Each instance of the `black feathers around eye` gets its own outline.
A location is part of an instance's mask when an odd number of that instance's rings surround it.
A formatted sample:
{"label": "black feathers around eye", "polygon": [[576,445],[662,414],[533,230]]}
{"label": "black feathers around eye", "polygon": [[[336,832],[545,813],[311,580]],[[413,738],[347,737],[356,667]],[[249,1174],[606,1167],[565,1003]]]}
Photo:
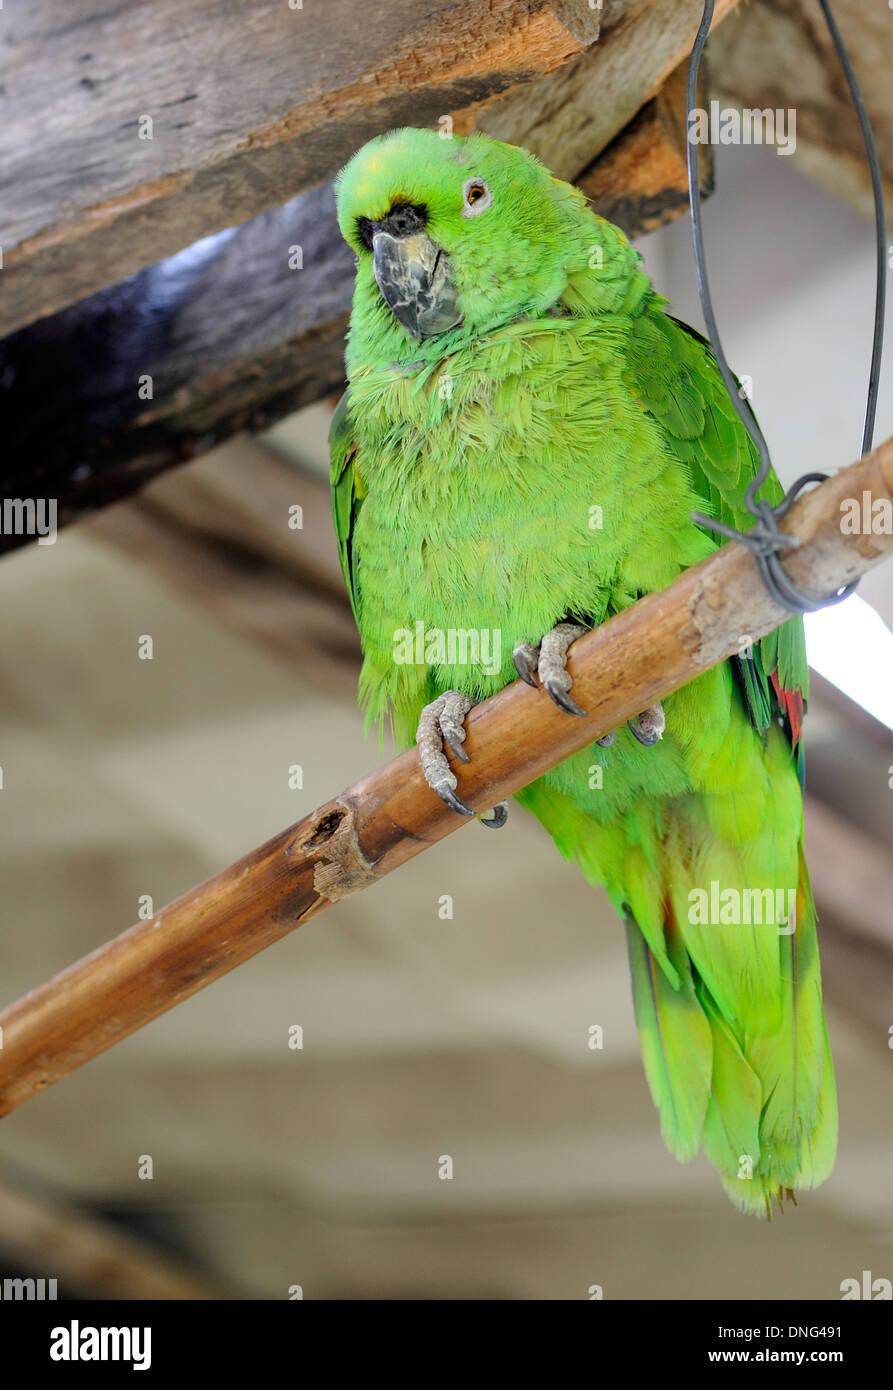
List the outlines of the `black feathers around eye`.
{"label": "black feathers around eye", "polygon": [[373,224],[371,220],[365,217],[358,217],[356,220],[356,226],[357,236],[360,242],[366,250],[372,251],[373,247]]}
{"label": "black feathers around eye", "polygon": [[397,238],[404,237],[423,230],[427,223],[428,215],[426,206],[406,203],[399,203],[392,206],[385,218],[374,221],[362,216],[356,219],[356,228],[358,240],[370,252],[373,248],[373,239],[376,232],[383,231]]}

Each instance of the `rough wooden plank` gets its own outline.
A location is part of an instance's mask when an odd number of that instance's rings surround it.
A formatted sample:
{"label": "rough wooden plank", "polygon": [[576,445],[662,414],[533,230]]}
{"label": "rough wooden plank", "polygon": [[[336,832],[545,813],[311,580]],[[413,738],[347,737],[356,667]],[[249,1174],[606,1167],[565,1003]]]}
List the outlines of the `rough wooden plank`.
{"label": "rough wooden plank", "polygon": [[[601,9],[576,0],[368,0],[344,0],[292,9],[282,0],[243,0],[236,24],[229,0],[163,0],[123,7],[112,0],[70,0],[62,24],[53,0],[9,0],[0,12],[0,78],[5,94],[4,122],[0,123],[0,246],[5,254],[0,336],[156,262],[201,238],[246,220],[329,177],[371,134],[400,124],[430,125],[446,114],[542,152],[568,177],[581,171],[657,90],[691,45],[701,0],[606,0]],[[717,20],[737,1],[718,0]],[[604,61],[596,39],[604,15]]]}
{"label": "rough wooden plank", "polygon": [[[688,211],[688,194],[685,84],[688,64],[683,62],[672,74],[656,97],[647,103],[629,125],[576,180],[598,213],[615,223],[633,237],[673,220]],[[714,189],[714,166],[712,146],[705,144],[699,146],[701,194],[706,198]],[[705,79],[702,100],[706,100],[707,88]]]}
{"label": "rough wooden plank", "polygon": [[[343,375],[343,344],[353,280],[353,256],[338,234],[329,185],[141,273],[121,285],[30,326],[0,343],[0,408],[4,422],[4,447],[0,461],[0,491],[8,496],[57,498],[60,524],[129,493],[160,471],[203,452],[240,429],[262,429],[277,418],[338,388]],[[301,244],[303,269],[290,269],[290,246]],[[11,548],[28,538],[4,535],[0,548]]]}
{"label": "rough wooden plank", "polygon": [[[287,413],[342,388],[343,344],[353,286],[353,257],[337,230],[331,185],[325,185],[142,272],[126,282],[17,332],[0,344],[0,406],[4,422],[4,448],[0,462],[0,491],[9,496],[57,498],[59,524],[127,495],[164,469],[202,453],[242,429],[260,430]],[[681,212],[685,196],[684,149],[678,115],[680,73],[666,96],[659,97],[584,173],[583,184],[601,215],[618,218],[631,236]],[[0,553],[28,541],[28,536],[0,535]],[[294,246],[301,246],[301,269],[295,269]]]}
{"label": "rough wooden plank", "polygon": [[[703,12],[703,0],[634,0],[621,6],[607,4],[598,47],[568,62],[562,68],[490,101],[474,118],[478,127],[498,138],[521,144],[545,160],[559,177],[575,178],[658,91],[689,54]],[[716,0],[714,28],[732,12],[739,0]]]}
{"label": "rough wooden plank", "polygon": [[569,0],[366,0],[327,0],[297,8],[279,0],[169,0],[123,6],[116,0],[67,0],[63,13],[55,0],[7,0],[0,12],[0,80],[5,94],[0,131],[0,245],[4,253],[0,335],[152,264],[210,233],[246,220],[329,177],[370,134],[393,126],[434,124],[443,112],[465,107],[562,64],[597,39],[600,12]]}
{"label": "rough wooden plank", "polygon": [[[818,5],[812,0],[751,0],[710,41],[710,54],[717,93],[739,108],[796,110],[797,138],[793,161],[839,196],[845,197],[866,212],[872,211],[870,184],[861,134],[842,71]],[[893,14],[884,0],[835,0],[834,11],[860,83],[874,130],[885,179],[888,215],[893,216],[893,83],[890,71],[893,54]]]}

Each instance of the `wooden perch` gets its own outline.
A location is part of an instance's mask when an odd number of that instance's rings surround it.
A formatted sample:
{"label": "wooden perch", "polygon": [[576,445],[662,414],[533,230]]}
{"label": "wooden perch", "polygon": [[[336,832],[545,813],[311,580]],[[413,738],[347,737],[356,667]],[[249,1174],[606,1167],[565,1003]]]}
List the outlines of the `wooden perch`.
{"label": "wooden perch", "polygon": [[[870,216],[874,212],[871,185],[859,123],[826,25],[815,0],[751,0],[710,40],[711,68],[717,82],[713,94],[724,106],[755,109],[791,110],[796,112],[796,148],[791,162],[824,184],[837,198],[845,198]],[[888,209],[893,208],[893,84],[890,80],[891,14],[888,3],[867,4],[862,0],[834,0],[834,11],[854,64],[875,134],[884,181]]]}
{"label": "wooden perch", "polygon": [[[423,778],[415,748],[362,780],[233,865],[51,979],[0,1014],[0,1114],[6,1113],[341,899],[364,888],[468,822],[445,807]],[[472,711],[467,721],[469,765],[456,764],[459,796],[480,812],[513,794],[551,768],[777,626],[788,616],[767,594],[748,548],[734,542],[684,574],[666,591],[650,595],[577,641],[568,657],[575,698],[589,713],[586,718],[568,718],[546,696],[517,681]],[[841,504],[850,498],[893,501],[893,439],[799,500],[782,524],[802,539],[784,562],[793,582],[819,598],[850,582],[893,552],[893,535],[843,534]]]}

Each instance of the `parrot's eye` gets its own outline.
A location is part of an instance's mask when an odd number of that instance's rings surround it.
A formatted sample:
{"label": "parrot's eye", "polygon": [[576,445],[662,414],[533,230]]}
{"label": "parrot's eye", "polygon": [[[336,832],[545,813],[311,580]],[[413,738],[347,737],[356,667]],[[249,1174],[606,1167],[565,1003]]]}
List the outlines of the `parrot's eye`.
{"label": "parrot's eye", "polygon": [[482,178],[470,178],[463,184],[463,202],[462,215],[467,218],[474,217],[478,215],[492,204],[492,194],[488,185]]}

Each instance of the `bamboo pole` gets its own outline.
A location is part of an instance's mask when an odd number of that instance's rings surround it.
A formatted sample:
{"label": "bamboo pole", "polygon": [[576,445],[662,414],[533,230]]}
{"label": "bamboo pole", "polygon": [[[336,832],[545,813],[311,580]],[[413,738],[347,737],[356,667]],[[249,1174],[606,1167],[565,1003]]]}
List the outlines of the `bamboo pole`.
{"label": "bamboo pole", "polygon": [[[363,889],[468,822],[442,803],[425,783],[415,748],[357,783],[234,864],[52,978],[0,1013],[0,1115],[8,1112],[351,893]],[[568,659],[575,699],[589,714],[584,718],[566,716],[542,693],[517,681],[471,711],[467,722],[469,765],[454,763],[460,797],[479,812],[510,796],[560,762],[777,626],[789,615],[767,594],[749,550],[734,542],[679,577],[669,589],[649,596],[575,642]],[[782,525],[802,538],[800,547],[787,553],[784,565],[795,584],[819,598],[851,582],[893,552],[893,537],[880,526],[850,535],[842,527],[842,502],[854,498],[870,520],[872,503],[893,504],[893,439],[797,501]]]}

